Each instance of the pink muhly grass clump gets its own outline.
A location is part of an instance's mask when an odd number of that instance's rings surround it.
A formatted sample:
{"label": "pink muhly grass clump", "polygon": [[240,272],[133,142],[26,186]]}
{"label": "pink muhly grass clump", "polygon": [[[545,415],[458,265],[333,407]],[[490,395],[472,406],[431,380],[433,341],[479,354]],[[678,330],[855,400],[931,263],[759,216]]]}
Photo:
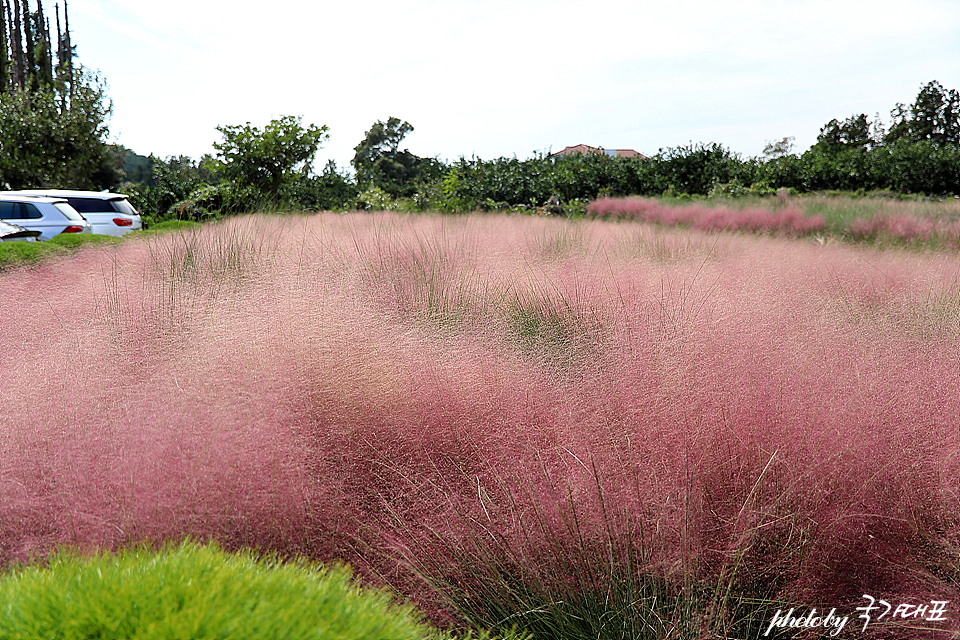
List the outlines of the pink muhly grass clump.
{"label": "pink muhly grass clump", "polygon": [[[556,457],[540,460],[549,447],[520,449],[528,457],[506,466],[495,464],[456,491],[441,491],[452,508],[442,526],[418,527],[423,518],[394,515],[401,524],[392,538],[409,560],[435,578],[456,574],[460,589],[483,576],[495,582],[501,571],[529,571],[529,579],[545,589],[563,589],[577,572],[562,563],[599,561],[588,549],[615,532],[617,545],[628,535],[645,570],[662,575],[713,575],[765,586],[769,598],[855,598],[866,588],[909,596],[930,592],[924,567],[939,562],[926,543],[932,534],[950,548],[957,543],[956,492],[943,491],[958,482],[957,433],[946,427],[957,422],[955,336],[927,304],[928,278],[937,269],[957,270],[956,261],[911,275],[899,257],[871,265],[847,261],[847,252],[757,247],[738,259],[697,260],[647,280],[626,267],[589,288],[617,292],[614,304],[621,315],[594,309],[616,332],[597,360],[570,376],[534,383],[534,388],[560,390],[549,403],[562,408],[547,419],[557,435]],[[489,532],[496,532],[470,572],[460,575],[464,554],[477,555]],[[873,301],[864,308],[851,284],[864,281]],[[948,277],[936,298],[945,301],[958,292]],[[502,427],[522,434],[527,425],[506,420]],[[906,518],[899,512],[905,499],[912,505]],[[889,465],[894,460],[911,459],[910,467]],[[402,436],[418,443],[424,432]],[[597,575],[577,564],[583,575]]]}
{"label": "pink muhly grass clump", "polygon": [[656,200],[637,198],[602,198],[588,205],[588,214],[598,218],[618,218],[659,224],[667,226],[682,225],[709,232],[724,231],[745,231],[785,236],[801,236],[823,231],[826,226],[823,216],[806,216],[792,206],[775,212],[757,208],[735,209],[720,206],[706,207],[700,205],[668,206],[660,204]]}
{"label": "pink muhly grass clump", "polygon": [[[199,299],[190,310],[208,316],[185,325],[166,318],[170,332],[157,326],[141,328],[144,319],[156,321],[156,281],[144,279],[143,248],[132,242],[113,256],[88,254],[77,260],[6,274],[3,279],[21,284],[13,299],[27,300],[27,304],[3,307],[2,315],[14,328],[4,334],[2,433],[0,504],[0,561],[24,560],[57,544],[114,547],[127,543],[180,537],[217,538],[227,545],[278,548],[285,552],[304,550],[309,529],[322,525],[312,507],[332,497],[305,479],[300,436],[295,428],[293,397],[282,384],[283,355],[272,348],[277,338],[253,323],[220,322],[230,317],[202,279],[191,283]],[[102,270],[123,264],[124,272],[105,277]],[[257,308],[256,295],[247,302]]]}
{"label": "pink muhly grass clump", "polygon": [[761,209],[744,209],[738,212],[733,228],[757,232],[764,232],[772,234],[797,237],[823,231],[825,227],[825,222],[823,216],[806,216],[795,207],[787,207],[774,212]]}
{"label": "pink muhly grass clump", "polygon": [[614,198],[604,197],[588,204],[588,213],[598,218],[624,218],[642,220],[644,212],[657,209],[660,205],[654,200],[638,198]]}
{"label": "pink muhly grass clump", "polygon": [[[670,575],[716,575],[740,584],[765,585],[769,597],[823,601],[857,598],[863,589],[921,598],[937,590],[954,593],[954,587],[930,579],[927,568],[941,561],[928,544],[932,535],[944,549],[956,549],[958,460],[957,419],[956,333],[934,316],[899,323],[926,308],[928,278],[939,267],[957,272],[956,262],[923,271],[885,293],[891,274],[905,267],[900,257],[872,265],[845,262],[845,253],[776,248],[786,256],[771,263],[769,249],[749,253],[750,262],[701,262],[676,291],[616,276],[619,302],[626,304],[620,344],[606,352],[613,360],[563,393],[569,425],[560,457],[569,463],[561,475],[506,471],[526,478],[495,502],[483,486],[476,489],[484,513],[477,516],[476,540],[493,526],[504,563],[527,563],[541,584],[571,576],[536,551],[574,547],[589,558],[584,546],[616,530],[618,542],[629,531],[647,570]],[[871,286],[884,312],[847,306],[849,283],[880,271],[889,277]],[[454,529],[419,554],[437,565],[455,535]],[[956,282],[947,279],[943,293],[956,299]],[[527,512],[530,526],[509,526]],[[501,514],[494,528],[488,511]],[[443,571],[454,571],[459,555]]]}
{"label": "pink muhly grass clump", "polygon": [[857,218],[849,223],[848,231],[852,237],[859,240],[884,241],[893,241],[914,244],[936,243],[941,246],[952,248],[960,247],[960,222],[924,217],[918,217],[906,214],[876,214],[870,218]]}

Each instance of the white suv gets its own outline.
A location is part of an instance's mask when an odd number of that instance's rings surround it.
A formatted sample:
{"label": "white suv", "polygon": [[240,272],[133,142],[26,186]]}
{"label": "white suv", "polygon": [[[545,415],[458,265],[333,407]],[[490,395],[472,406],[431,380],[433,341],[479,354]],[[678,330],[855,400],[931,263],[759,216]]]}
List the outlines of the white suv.
{"label": "white suv", "polygon": [[142,229],[142,221],[140,215],[128,201],[128,196],[124,194],[101,192],[54,189],[34,189],[11,192],[0,192],[20,195],[53,197],[67,200],[72,207],[82,214],[92,227],[93,233],[114,236],[121,236],[133,231]]}
{"label": "white suv", "polygon": [[0,192],[0,221],[11,223],[32,231],[39,231],[39,240],[48,240],[62,233],[92,233],[92,226],[63,198],[55,198],[10,194],[10,192]]}

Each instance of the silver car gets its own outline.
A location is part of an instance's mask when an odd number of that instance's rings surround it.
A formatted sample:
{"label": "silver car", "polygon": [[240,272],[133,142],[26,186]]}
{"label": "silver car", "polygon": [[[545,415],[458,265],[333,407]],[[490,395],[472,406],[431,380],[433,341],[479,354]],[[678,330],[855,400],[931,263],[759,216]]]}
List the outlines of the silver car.
{"label": "silver car", "polygon": [[11,223],[27,229],[40,232],[39,240],[48,240],[62,233],[92,233],[92,226],[65,199],[18,195],[12,195],[8,192],[0,192],[0,221]]}
{"label": "silver car", "polygon": [[18,241],[37,242],[41,232],[36,230],[29,230],[16,224],[0,221],[0,241],[6,242],[9,241]]}
{"label": "silver car", "polygon": [[33,189],[7,192],[11,194],[52,197],[64,199],[90,223],[95,234],[121,236],[136,230],[142,229],[142,221],[140,215],[129,202],[128,195],[106,192],[54,189]]}

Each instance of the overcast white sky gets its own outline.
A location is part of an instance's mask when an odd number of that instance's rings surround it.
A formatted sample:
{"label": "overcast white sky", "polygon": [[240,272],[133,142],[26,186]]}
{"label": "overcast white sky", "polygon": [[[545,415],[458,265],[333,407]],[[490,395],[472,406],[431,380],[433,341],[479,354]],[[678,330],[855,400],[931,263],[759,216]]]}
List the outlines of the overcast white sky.
{"label": "overcast white sky", "polygon": [[416,127],[402,144],[415,154],[453,160],[461,156],[527,158],[533,153],[581,143],[608,148],[632,148],[646,154],[692,142],[718,142],[745,156],[760,155],[765,142],[795,135],[798,152],[810,147],[823,123],[860,113],[879,114],[886,124],[896,102],[912,103],[921,86],[934,79],[949,89],[960,89],[960,0],[436,0],[394,1],[378,0],[239,2],[216,0],[70,0],[71,29],[81,63],[104,74],[114,105],[111,138],[141,154],[202,156],[221,138],[217,124],[263,124],[281,115],[301,115],[306,122],[330,127],[330,138],[317,155],[318,170],[329,159],[348,166],[356,146],[373,123],[395,115]]}

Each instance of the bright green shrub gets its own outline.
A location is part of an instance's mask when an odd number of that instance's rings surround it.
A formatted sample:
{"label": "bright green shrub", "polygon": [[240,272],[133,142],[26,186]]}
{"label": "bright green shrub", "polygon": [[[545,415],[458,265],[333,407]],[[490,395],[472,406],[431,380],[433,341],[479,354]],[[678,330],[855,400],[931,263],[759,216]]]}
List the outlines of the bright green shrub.
{"label": "bright green shrub", "polygon": [[299,564],[281,564],[273,560],[259,561],[250,553],[228,554],[216,547],[187,542],[161,551],[134,550],[85,558],[68,551],[55,554],[46,565],[18,569],[0,577],[0,638],[126,639],[221,638],[259,638],[390,639],[422,638],[436,633],[419,621],[413,609],[393,603],[387,593],[361,589],[352,582],[350,570],[339,566],[324,568]]}

